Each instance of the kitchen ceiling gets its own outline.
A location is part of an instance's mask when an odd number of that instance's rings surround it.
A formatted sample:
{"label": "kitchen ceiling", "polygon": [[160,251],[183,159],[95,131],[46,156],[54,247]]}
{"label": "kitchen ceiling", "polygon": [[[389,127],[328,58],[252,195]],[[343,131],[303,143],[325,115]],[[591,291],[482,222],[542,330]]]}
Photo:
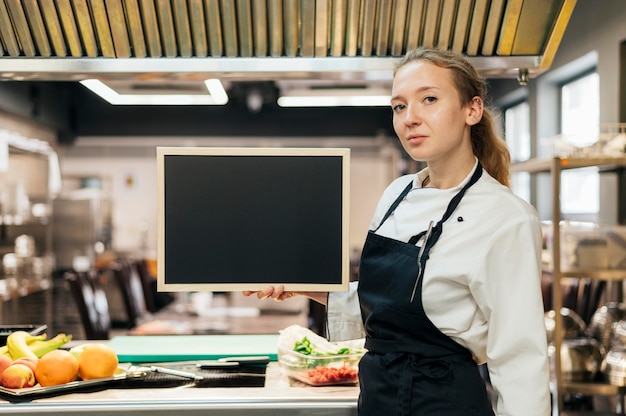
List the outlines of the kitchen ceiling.
{"label": "kitchen ceiling", "polygon": [[489,78],[531,78],[549,69],[577,0],[0,0],[0,80],[80,80],[88,78],[142,82],[198,81],[216,77],[225,82],[286,79],[298,81],[327,80],[338,83],[373,82],[388,80],[395,61],[408,50],[419,46],[438,47],[464,53]]}

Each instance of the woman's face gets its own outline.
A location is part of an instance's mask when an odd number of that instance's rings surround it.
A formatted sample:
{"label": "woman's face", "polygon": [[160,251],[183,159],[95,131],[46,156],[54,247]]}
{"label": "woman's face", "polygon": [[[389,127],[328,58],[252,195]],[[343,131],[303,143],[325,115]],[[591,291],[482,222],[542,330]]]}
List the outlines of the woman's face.
{"label": "woman's face", "polygon": [[459,157],[468,157],[468,151],[473,157],[470,134],[470,127],[478,122],[482,114],[482,101],[477,97],[469,104],[461,102],[459,94],[453,82],[451,70],[437,66],[427,61],[418,60],[406,64],[397,71],[393,82],[391,104],[393,112],[393,127],[405,150],[414,160],[432,163],[437,162],[452,162]]}

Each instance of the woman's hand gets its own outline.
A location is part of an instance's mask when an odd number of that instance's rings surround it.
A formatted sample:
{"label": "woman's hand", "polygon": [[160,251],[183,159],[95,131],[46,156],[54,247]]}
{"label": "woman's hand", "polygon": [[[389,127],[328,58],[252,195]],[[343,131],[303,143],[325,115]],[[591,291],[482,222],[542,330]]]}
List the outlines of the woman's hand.
{"label": "woman's hand", "polygon": [[283,285],[278,286],[269,286],[261,291],[243,291],[243,296],[251,296],[256,294],[257,298],[261,300],[270,298],[276,301],[281,302],[296,296],[304,296],[326,306],[328,294],[327,292],[304,292],[286,291]]}

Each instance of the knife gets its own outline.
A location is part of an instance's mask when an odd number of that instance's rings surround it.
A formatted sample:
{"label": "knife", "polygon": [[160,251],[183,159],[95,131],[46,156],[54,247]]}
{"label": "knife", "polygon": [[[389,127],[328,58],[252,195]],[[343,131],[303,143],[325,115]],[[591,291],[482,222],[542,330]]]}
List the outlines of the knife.
{"label": "knife", "polygon": [[200,369],[228,368],[252,366],[267,365],[270,361],[269,356],[242,356],[240,357],[229,357],[221,358],[217,360],[203,361],[197,363],[196,367]]}
{"label": "knife", "polygon": [[150,371],[165,374],[177,376],[190,379],[196,382],[207,380],[212,380],[226,378],[235,375],[238,377],[265,377],[265,374],[241,373],[234,374],[230,373],[222,374],[210,374],[202,375],[191,372],[184,371],[158,366],[151,366],[143,369]]}

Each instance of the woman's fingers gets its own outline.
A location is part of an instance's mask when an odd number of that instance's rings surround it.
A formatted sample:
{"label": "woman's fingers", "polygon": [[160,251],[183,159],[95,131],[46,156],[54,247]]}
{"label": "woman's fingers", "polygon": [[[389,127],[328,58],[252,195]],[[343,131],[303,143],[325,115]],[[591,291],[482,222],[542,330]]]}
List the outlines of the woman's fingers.
{"label": "woman's fingers", "polygon": [[243,296],[250,296],[256,294],[257,298],[261,300],[271,298],[277,301],[283,301],[295,296],[299,294],[299,292],[293,292],[285,291],[285,287],[282,285],[276,286],[278,287],[270,286],[266,288],[261,291],[243,291]]}

